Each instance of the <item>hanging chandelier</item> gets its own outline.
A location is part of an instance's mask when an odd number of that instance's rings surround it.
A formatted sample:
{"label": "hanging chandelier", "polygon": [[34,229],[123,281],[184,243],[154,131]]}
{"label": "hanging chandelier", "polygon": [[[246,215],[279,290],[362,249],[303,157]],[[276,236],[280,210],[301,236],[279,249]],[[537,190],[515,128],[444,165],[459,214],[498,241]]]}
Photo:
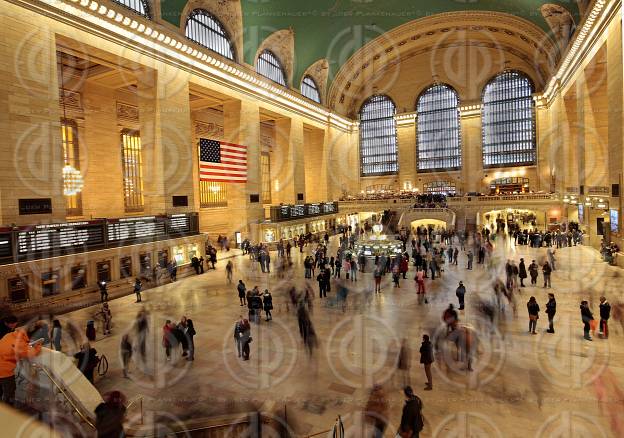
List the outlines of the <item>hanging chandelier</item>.
{"label": "hanging chandelier", "polygon": [[63,177],[63,192],[65,196],[72,196],[77,194],[81,192],[84,185],[84,181],[81,172],[72,166],[68,164],[63,167],[62,171]]}

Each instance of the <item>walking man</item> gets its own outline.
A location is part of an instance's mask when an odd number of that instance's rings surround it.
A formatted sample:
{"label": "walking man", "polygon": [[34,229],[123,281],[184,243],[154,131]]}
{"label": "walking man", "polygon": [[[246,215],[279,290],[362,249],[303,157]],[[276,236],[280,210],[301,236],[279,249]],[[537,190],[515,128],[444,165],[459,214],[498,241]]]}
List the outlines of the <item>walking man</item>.
{"label": "walking man", "polygon": [[142,284],[139,278],[137,277],[135,280],[134,288],[134,292],[136,296],[136,301],[137,303],[142,301],[141,298],[141,294]]}
{"label": "walking man", "polygon": [[400,426],[397,435],[403,437],[418,438],[424,426],[422,415],[422,401],[413,393],[413,389],[409,386],[404,387],[404,392],[406,399],[402,413]]}
{"label": "walking man", "polygon": [[556,302],[553,292],[548,294],[549,299],[546,305],[546,313],[548,317],[549,327],[547,333],[555,334],[554,325],[554,317],[556,313]]}
{"label": "walking man", "polygon": [[610,317],[611,307],[610,305],[604,296],[600,297],[600,301],[599,308],[600,316],[599,337],[606,339],[608,338],[608,321]]}
{"label": "walking man", "polygon": [[464,310],[464,304],[466,289],[461,280],[458,287],[456,290],[456,295],[458,299],[459,303],[459,310]]}
{"label": "walking man", "polygon": [[425,386],[424,390],[432,390],[432,377],[431,368],[433,361],[434,363],[433,347],[431,342],[429,336],[425,334],[422,338],[423,340],[420,349],[420,363],[423,364],[427,381],[426,388]]}

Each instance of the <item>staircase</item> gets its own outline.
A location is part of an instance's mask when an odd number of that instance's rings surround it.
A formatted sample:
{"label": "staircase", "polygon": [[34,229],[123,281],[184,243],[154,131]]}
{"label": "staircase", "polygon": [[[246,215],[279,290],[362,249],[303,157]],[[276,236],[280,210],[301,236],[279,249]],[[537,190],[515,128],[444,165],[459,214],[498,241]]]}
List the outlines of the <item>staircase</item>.
{"label": "staircase", "polygon": [[42,419],[57,431],[63,431],[62,435],[70,435],[81,434],[85,436],[91,435],[95,430],[95,417],[94,410],[103,400],[97,389],[88,381],[75,365],[72,358],[61,352],[43,348],[40,355],[30,360],[23,360],[19,362],[16,371],[16,402],[28,409],[38,412]]}

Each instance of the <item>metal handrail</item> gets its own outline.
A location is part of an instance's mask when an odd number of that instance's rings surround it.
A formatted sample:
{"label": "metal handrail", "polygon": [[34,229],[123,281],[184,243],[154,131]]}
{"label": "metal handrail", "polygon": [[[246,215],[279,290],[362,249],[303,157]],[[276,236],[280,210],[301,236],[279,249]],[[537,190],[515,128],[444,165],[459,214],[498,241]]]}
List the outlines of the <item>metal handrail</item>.
{"label": "metal handrail", "polygon": [[32,366],[39,369],[43,371],[44,373],[57,388],[65,398],[69,402],[72,407],[85,422],[94,429],[96,429],[95,425],[87,418],[75,404],[65,391],[57,382],[52,375],[48,372],[46,368],[37,364],[32,364]]}
{"label": "metal handrail", "polygon": [[128,411],[132,406],[138,402],[140,407],[140,424],[143,425],[144,423],[143,399],[143,396],[139,395],[127,403],[126,407],[126,411]]}

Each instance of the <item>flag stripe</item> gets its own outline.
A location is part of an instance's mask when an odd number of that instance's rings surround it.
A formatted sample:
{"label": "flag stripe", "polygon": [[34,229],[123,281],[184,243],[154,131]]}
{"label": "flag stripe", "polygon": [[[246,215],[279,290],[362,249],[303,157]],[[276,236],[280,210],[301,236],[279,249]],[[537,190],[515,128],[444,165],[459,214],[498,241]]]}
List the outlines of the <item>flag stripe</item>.
{"label": "flag stripe", "polygon": [[230,182],[243,183],[247,181],[247,147],[242,145],[237,145],[232,143],[222,142],[215,140],[200,138],[199,145],[199,176],[201,181]]}

